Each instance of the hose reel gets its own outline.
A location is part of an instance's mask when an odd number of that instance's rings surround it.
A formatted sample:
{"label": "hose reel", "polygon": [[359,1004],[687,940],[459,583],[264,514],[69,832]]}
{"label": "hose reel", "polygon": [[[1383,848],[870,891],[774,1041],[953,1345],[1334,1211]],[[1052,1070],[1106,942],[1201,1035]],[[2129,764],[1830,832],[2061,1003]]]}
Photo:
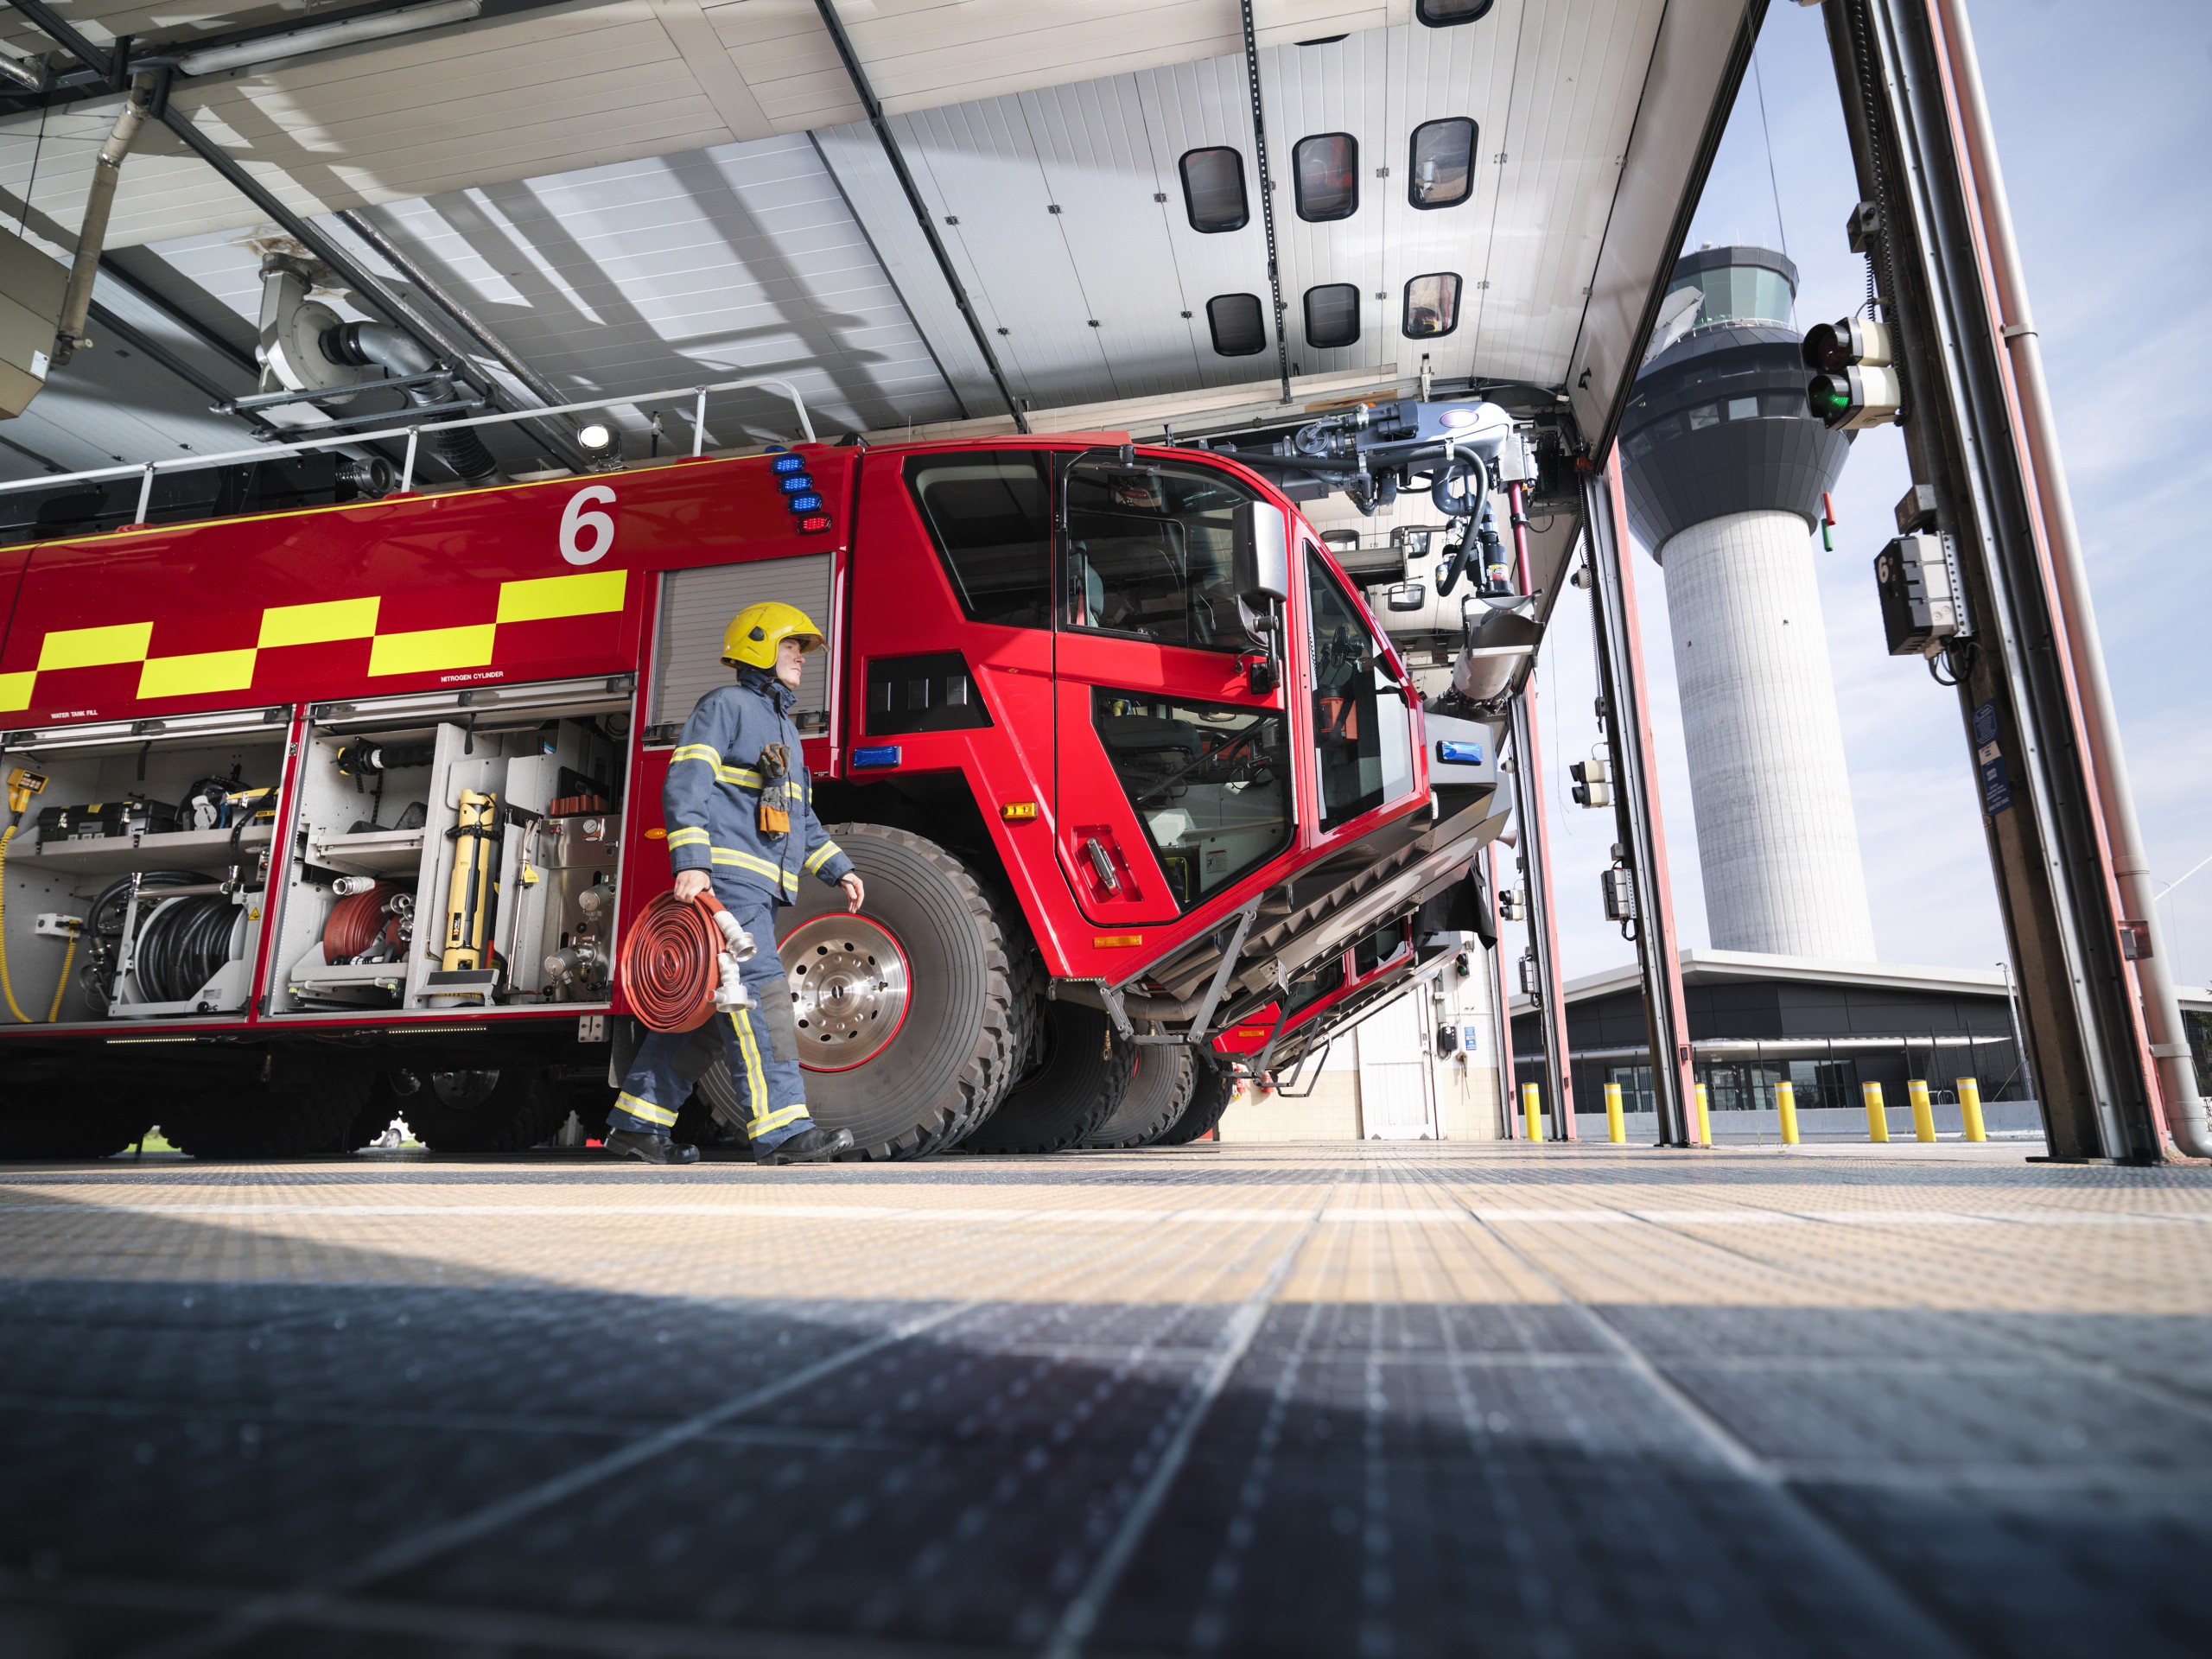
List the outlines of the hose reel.
{"label": "hose reel", "polygon": [[756,952],[756,944],[709,891],[690,903],[678,901],[671,893],[662,893],[651,901],[624,938],[620,957],[621,989],[634,1014],[652,1030],[676,1033],[692,1030],[720,1013],[751,1005],[752,998],[739,977],[739,963]]}

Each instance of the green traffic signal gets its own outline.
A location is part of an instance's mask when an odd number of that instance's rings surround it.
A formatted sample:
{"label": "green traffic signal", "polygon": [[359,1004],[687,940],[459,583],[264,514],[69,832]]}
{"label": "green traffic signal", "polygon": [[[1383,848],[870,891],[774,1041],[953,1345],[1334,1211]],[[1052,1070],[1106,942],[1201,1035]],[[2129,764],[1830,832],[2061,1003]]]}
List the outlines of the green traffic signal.
{"label": "green traffic signal", "polygon": [[1815,376],[1808,385],[1808,413],[1826,422],[1849,412],[1853,400],[1847,377],[1822,373]]}

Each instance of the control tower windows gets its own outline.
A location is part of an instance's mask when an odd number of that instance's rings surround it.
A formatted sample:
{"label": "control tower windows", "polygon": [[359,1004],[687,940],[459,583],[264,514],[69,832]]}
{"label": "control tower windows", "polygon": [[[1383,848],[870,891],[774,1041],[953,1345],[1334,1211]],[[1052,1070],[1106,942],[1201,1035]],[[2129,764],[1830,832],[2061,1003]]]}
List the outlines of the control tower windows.
{"label": "control tower windows", "polygon": [[906,462],[906,481],[944,562],[956,594],[970,620],[1014,626],[1050,627],[1052,620],[1050,491],[1045,455],[1026,452],[969,453],[917,456]]}
{"label": "control tower windows", "polygon": [[1318,286],[1307,290],[1304,297],[1305,331],[1308,346],[1319,348],[1338,348],[1357,344],[1361,334],[1361,291],[1356,284],[1336,283]]}
{"label": "control tower windows", "polygon": [[1429,210],[1455,206],[1467,200],[1471,192],[1472,159],[1478,130],[1476,122],[1467,118],[1452,118],[1425,123],[1414,129],[1410,139],[1408,201],[1416,209]]}
{"label": "control tower windows", "polygon": [[1339,132],[1317,135],[1300,140],[1294,149],[1294,179],[1297,212],[1301,219],[1313,222],[1326,222],[1349,218],[1358,207],[1357,140],[1349,133]]}
{"label": "control tower windows", "polygon": [[1264,351],[1268,341],[1262,305],[1256,294],[1232,294],[1215,296],[1207,302],[1207,316],[1214,348],[1218,354],[1228,356],[1254,355]]}
{"label": "control tower windows", "polygon": [[1457,273],[1444,272],[1417,276],[1408,280],[1404,290],[1402,329],[1408,339],[1438,338],[1451,334],[1457,327],[1462,280]]}
{"label": "control tower windows", "polygon": [[1230,147],[1210,147],[1190,150],[1181,157],[1179,167],[1189,221],[1194,229],[1203,233],[1221,233],[1242,229],[1250,219],[1240,153]]}
{"label": "control tower windows", "polygon": [[1416,0],[1415,15],[1421,22],[1430,28],[1441,28],[1472,22],[1487,15],[1492,8],[1493,0]]}

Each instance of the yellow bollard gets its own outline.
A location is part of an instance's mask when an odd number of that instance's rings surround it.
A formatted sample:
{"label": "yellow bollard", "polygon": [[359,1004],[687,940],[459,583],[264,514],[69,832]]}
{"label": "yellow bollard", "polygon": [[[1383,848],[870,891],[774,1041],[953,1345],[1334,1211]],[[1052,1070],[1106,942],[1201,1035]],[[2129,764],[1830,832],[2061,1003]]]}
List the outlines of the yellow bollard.
{"label": "yellow bollard", "polygon": [[1916,1140],[1921,1142],[1934,1142],[1936,1137],[1928,1087],[1925,1080],[1914,1079],[1908,1083],[1909,1098],[1914,1123]]}
{"label": "yellow bollard", "polygon": [[1776,1082],[1775,1089],[1783,1144],[1796,1147],[1800,1141],[1793,1084],[1787,1079]]}
{"label": "yellow bollard", "polygon": [[1625,1144],[1622,1090],[1620,1084],[1609,1083],[1605,1085],[1605,1103],[1607,1119],[1609,1141],[1613,1144]]}
{"label": "yellow bollard", "polygon": [[1700,1084],[1695,1086],[1695,1097],[1700,1144],[1708,1148],[1713,1145],[1711,1128],[1707,1085]]}
{"label": "yellow bollard", "polygon": [[1964,1138],[1969,1141],[1986,1141],[1986,1137],[1977,1079],[1971,1077],[1962,1077],[1955,1080],[1964,1128]]}
{"label": "yellow bollard", "polygon": [[1887,1143],[1889,1137],[1881,1084],[1878,1082],[1867,1082],[1861,1086],[1871,1141],[1878,1143]]}
{"label": "yellow bollard", "polygon": [[1538,1085],[1533,1082],[1522,1085],[1522,1102],[1526,1139],[1532,1142],[1541,1142],[1543,1138],[1541,1124],[1541,1092]]}

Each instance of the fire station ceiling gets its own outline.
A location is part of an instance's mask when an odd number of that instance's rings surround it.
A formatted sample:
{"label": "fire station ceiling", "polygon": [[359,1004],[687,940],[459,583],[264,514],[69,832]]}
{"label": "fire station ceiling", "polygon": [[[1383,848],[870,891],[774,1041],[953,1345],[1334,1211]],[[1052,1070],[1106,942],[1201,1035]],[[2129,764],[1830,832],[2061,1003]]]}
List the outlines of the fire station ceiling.
{"label": "fire station ceiling", "polygon": [[[836,10],[951,269],[933,251],[814,0],[484,0],[460,22],[256,65],[176,75],[171,102],[270,192],[404,294],[410,285],[335,215],[353,209],[556,391],[576,398],[766,372],[793,377],[826,431],[1009,423],[983,345],[1041,428],[1068,406],[1166,407],[1253,387],[1387,385],[1428,369],[1451,389],[1478,378],[1567,391],[1588,429],[1604,430],[1626,381],[1764,0],[1260,0],[1254,20],[1287,352],[1277,354],[1255,124],[1238,5],[1211,0],[839,0]],[[112,314],[219,386],[251,392],[262,253],[285,245],[280,226],[168,130],[150,124],[124,168],[97,299]],[[97,346],[56,372],[25,416],[0,428],[0,474],[11,476],[250,445],[251,430],[170,370],[94,327]],[[0,207],[58,258],[72,251],[93,162],[120,99],[97,88],[0,115]],[[296,30],[361,7],[72,3],[54,9],[96,45],[175,55],[257,29]],[[716,443],[789,435],[774,403],[735,397],[709,412]],[[6,48],[78,67],[18,14],[0,11]],[[623,416],[641,454],[653,408]]]}

